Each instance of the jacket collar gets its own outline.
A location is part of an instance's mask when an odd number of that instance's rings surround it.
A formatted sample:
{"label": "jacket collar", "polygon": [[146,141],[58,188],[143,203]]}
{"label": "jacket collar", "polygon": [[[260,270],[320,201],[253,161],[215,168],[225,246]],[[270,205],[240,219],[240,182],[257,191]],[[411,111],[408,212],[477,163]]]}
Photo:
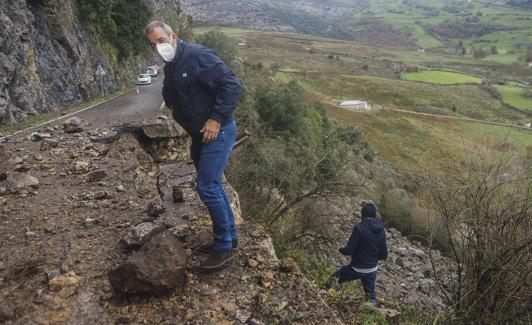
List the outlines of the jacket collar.
{"label": "jacket collar", "polygon": [[176,53],[173,60],[172,59],[172,63],[174,63],[178,61],[180,57],[184,50],[184,46],[187,44],[182,40],[180,40],[180,42],[176,44]]}

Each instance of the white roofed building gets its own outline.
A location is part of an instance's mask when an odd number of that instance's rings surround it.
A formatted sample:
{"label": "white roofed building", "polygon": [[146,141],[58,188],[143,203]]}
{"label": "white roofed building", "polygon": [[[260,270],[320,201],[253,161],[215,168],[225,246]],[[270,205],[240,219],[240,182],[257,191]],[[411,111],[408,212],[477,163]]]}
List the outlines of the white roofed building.
{"label": "white roofed building", "polygon": [[371,107],[366,101],[358,100],[347,100],[339,103],[339,106],[343,108],[360,110],[371,111]]}

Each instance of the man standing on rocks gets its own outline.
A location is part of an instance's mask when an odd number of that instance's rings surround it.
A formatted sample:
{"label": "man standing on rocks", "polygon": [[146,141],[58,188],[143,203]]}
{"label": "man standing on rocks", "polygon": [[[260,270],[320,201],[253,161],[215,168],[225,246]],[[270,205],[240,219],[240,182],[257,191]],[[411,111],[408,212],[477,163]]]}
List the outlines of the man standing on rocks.
{"label": "man standing on rocks", "polygon": [[191,153],[197,172],[197,190],[202,200],[208,208],[213,224],[214,239],[210,255],[206,260],[201,263],[201,268],[207,270],[215,270],[223,268],[232,258],[232,249],[237,246],[237,235],[234,223],[234,217],[228,196],[222,184],[222,177],[236,139],[236,125],[233,114],[242,92],[239,80],[214,51],[197,44],[187,43],[179,39],[168,24],[158,21],[154,21],[145,28],[145,35],[152,47],[166,63],[164,68],[165,76],[162,94],[166,105],[171,108],[174,119],[189,133],[192,139]]}
{"label": "man standing on rocks", "polygon": [[361,210],[362,219],[361,223],[357,224],[354,228],[346,246],[339,249],[340,253],[343,255],[351,256],[351,263],[342,267],[334,273],[328,281],[329,287],[335,282],[341,283],[358,279],[362,282],[366,298],[370,300],[375,307],[378,307],[375,290],[378,266],[378,260],[384,260],[388,256],[385,231],[383,222],[377,218],[377,207],[372,203],[366,203]]}

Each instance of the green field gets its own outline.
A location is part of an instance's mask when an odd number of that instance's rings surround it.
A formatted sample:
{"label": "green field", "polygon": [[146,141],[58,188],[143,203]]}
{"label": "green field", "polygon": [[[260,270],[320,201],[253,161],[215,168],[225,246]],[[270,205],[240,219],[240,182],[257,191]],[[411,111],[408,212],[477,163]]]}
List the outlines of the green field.
{"label": "green field", "polygon": [[496,54],[492,55],[489,55],[481,60],[495,62],[505,64],[509,64],[518,63],[518,60],[519,56],[515,54]]}
{"label": "green field", "polygon": [[[512,29],[493,32],[469,38],[455,38],[454,41],[462,41],[468,50],[474,47],[483,47],[488,48],[492,45],[496,45],[499,50],[511,50],[516,43],[526,44],[532,42],[532,11],[518,9],[484,2],[452,2],[440,0],[413,0],[409,1],[391,0],[374,0],[369,2],[369,8],[356,14],[355,19],[367,19],[371,21],[386,24],[410,36],[416,43],[417,47],[428,48],[446,47],[449,40],[443,41],[428,32],[426,27],[440,24],[446,21],[461,23],[466,21],[497,26],[511,27]],[[459,12],[451,12],[448,7],[457,7]],[[494,57],[499,62],[506,58]],[[518,53],[516,54],[523,54],[522,50]]]}
{"label": "green field", "polygon": [[462,74],[457,72],[437,70],[424,70],[426,71],[414,72],[406,72],[402,74],[402,78],[406,80],[433,83],[450,85],[453,84],[459,84],[474,83],[478,84],[482,82],[481,79],[473,76]]}
{"label": "green field", "polygon": [[518,108],[532,111],[532,98],[528,98],[523,96],[524,87],[513,86],[503,85],[497,85],[497,90],[500,92],[505,103],[514,107]]}

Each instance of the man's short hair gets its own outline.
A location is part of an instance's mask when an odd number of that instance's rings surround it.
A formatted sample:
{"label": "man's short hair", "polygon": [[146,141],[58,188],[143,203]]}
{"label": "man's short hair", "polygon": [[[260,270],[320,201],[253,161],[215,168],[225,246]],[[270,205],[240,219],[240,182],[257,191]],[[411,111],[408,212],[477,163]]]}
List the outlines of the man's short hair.
{"label": "man's short hair", "polygon": [[173,32],[172,28],[167,24],[163,22],[159,21],[155,20],[157,21],[153,21],[147,25],[144,31],[144,36],[147,37],[148,35],[154,28],[159,27],[163,28],[164,31],[169,35],[171,35]]}

